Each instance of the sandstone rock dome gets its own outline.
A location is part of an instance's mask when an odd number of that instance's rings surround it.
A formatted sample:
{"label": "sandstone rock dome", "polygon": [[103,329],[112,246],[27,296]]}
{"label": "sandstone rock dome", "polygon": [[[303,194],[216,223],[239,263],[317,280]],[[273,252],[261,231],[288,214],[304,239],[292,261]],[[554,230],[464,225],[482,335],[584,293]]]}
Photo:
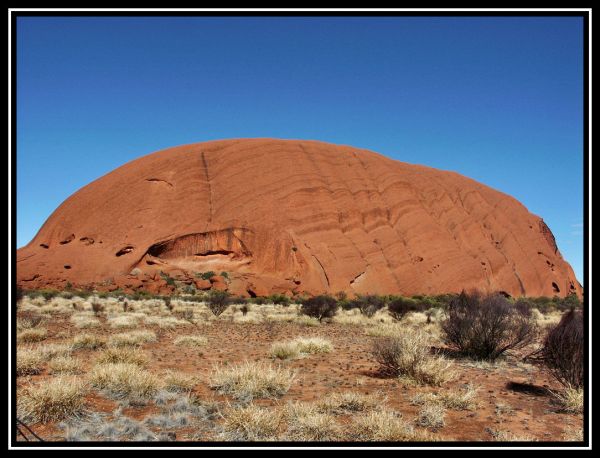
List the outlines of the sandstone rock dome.
{"label": "sandstone rock dome", "polygon": [[33,240],[17,252],[17,282],[26,288],[77,286],[155,290],[167,288],[160,271],[187,282],[196,281],[198,272],[228,272],[230,279],[215,281],[215,285],[237,294],[346,292],[392,294],[437,294],[473,288],[505,292],[513,296],[565,295],[573,291],[581,296],[581,287],[568,263],[564,261],[546,224],[513,198],[456,173],[396,161],[366,150],[314,141],[262,139],[240,139],[192,144],[163,150],[129,162],[77,191],[50,216]]}

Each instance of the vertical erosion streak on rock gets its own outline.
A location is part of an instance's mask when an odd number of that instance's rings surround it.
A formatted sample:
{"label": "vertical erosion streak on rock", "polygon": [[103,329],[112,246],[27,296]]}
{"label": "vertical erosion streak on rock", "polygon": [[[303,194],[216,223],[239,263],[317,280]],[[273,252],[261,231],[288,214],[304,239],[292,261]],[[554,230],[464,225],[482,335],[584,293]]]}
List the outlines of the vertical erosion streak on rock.
{"label": "vertical erosion streak on rock", "polygon": [[[368,191],[374,189],[375,185],[378,181],[373,178],[369,172],[367,167],[356,152],[353,152],[353,157],[357,160],[360,165],[359,170],[363,170],[365,178],[362,179],[365,184],[365,189]],[[401,290],[400,281],[395,271],[385,253],[382,247],[377,244],[378,248],[381,250],[381,254],[384,261],[399,290]],[[406,238],[398,230],[395,226],[391,224],[389,211],[387,217],[387,221],[388,225],[395,234],[396,233],[410,256],[411,255]],[[379,199],[380,208],[390,208],[387,201],[377,187],[374,193]],[[367,233],[366,229],[363,224],[363,231]]]}
{"label": "vertical erosion streak on rock", "polygon": [[329,278],[323,265],[317,257],[313,254],[312,255],[313,257],[317,262],[321,268],[323,274],[326,281],[327,286],[329,289],[330,285]]}
{"label": "vertical erosion streak on rock", "polygon": [[202,165],[204,172],[205,179],[208,187],[209,209],[209,215],[206,226],[206,230],[208,229],[208,225],[212,222],[213,209],[212,198],[212,189],[209,176],[207,163],[204,151],[201,151],[201,157]]}

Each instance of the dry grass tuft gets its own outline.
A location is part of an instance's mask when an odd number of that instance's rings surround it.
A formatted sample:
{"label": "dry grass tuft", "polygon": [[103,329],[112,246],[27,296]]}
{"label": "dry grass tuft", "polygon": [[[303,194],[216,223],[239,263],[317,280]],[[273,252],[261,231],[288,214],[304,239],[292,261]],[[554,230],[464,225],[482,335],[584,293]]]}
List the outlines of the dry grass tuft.
{"label": "dry grass tuft", "polygon": [[317,337],[311,337],[309,338],[298,338],[294,340],[298,347],[300,353],[308,354],[329,353],[333,348],[331,342],[325,339]]}
{"label": "dry grass tuft", "polygon": [[328,413],[322,412],[313,404],[296,402],[287,404],[285,411],[288,427],[284,438],[288,440],[305,441],[329,441],[336,440],[340,435],[340,429],[335,420],[334,416]]}
{"label": "dry grass tuft", "polygon": [[81,372],[81,364],[79,360],[70,356],[60,356],[55,358],[50,361],[48,366],[51,374],[77,374]]}
{"label": "dry grass tuft", "polygon": [[271,345],[270,356],[277,359],[283,360],[296,358],[300,356],[298,345],[294,342],[288,342],[276,342]]}
{"label": "dry grass tuft", "polygon": [[98,336],[93,334],[84,333],[75,336],[73,340],[72,347],[74,350],[81,349],[96,350],[105,346],[106,344],[105,340]]}
{"label": "dry grass tuft", "polygon": [[59,421],[68,418],[75,417],[83,412],[85,404],[84,400],[87,390],[85,384],[76,379],[63,377],[57,377],[46,381],[42,384],[25,388],[22,392],[18,394],[17,403],[17,411],[20,418],[25,422],[38,423],[36,422],[46,423],[52,421]]}
{"label": "dry grass tuft", "polygon": [[164,389],[171,392],[188,392],[192,391],[195,386],[198,382],[197,378],[193,376],[188,375],[184,373],[170,370],[168,370],[163,374],[161,378],[164,385]]}
{"label": "dry grass tuft", "polygon": [[105,363],[94,366],[90,374],[90,381],[93,387],[107,391],[112,396],[116,398],[124,398],[129,397],[146,398],[150,397],[157,392],[160,386],[158,378],[151,373],[141,368],[137,364],[125,363]]}
{"label": "dry grass tuft", "polygon": [[34,343],[42,341],[46,339],[48,335],[46,328],[31,328],[29,329],[25,329],[17,333],[17,343]]}
{"label": "dry grass tuft", "polygon": [[75,314],[71,316],[70,320],[76,328],[81,329],[88,329],[98,327],[100,326],[100,321],[96,318],[95,318],[93,314],[83,313],[78,313],[80,314]]}
{"label": "dry grass tuft", "polygon": [[214,368],[210,381],[211,388],[218,390],[219,393],[229,395],[236,399],[240,400],[249,401],[255,398],[273,398],[280,397],[288,391],[295,376],[293,372],[288,369],[273,366],[262,363],[247,362],[230,366],[218,366]]}
{"label": "dry grass tuft", "polygon": [[101,353],[96,361],[96,364],[124,363],[138,365],[136,366],[145,367],[148,362],[148,358],[143,352],[136,348],[126,347],[109,347]]}
{"label": "dry grass tuft", "polygon": [[412,405],[424,405],[434,403],[440,404],[448,409],[457,410],[474,410],[477,406],[476,395],[478,389],[471,384],[467,384],[463,389],[457,390],[452,390],[434,393],[417,393],[411,400]]}
{"label": "dry grass tuft", "polygon": [[223,416],[221,437],[227,441],[261,441],[276,440],[282,420],[282,414],[280,411],[252,405],[240,408],[230,408],[225,411]]}
{"label": "dry grass tuft", "polygon": [[584,407],[584,393],[583,389],[579,389],[568,387],[561,391],[554,393],[555,398],[560,408],[561,412],[577,414],[583,413]]}
{"label": "dry grass tuft", "polygon": [[196,347],[201,347],[206,345],[208,341],[205,336],[195,335],[184,335],[176,338],[173,342],[174,344],[179,346]]}
{"label": "dry grass tuft", "polygon": [[352,422],[348,427],[347,433],[350,440],[365,441],[386,441],[393,442],[416,441],[432,441],[432,436],[424,432],[416,431],[411,424],[403,420],[401,416],[398,412],[386,410],[375,412],[370,412],[366,414],[355,417]]}
{"label": "dry grass tuft", "polygon": [[373,355],[383,371],[389,374],[403,377],[414,380],[416,383],[438,386],[455,378],[454,363],[440,356],[432,356],[429,351],[430,347],[427,335],[421,331],[409,329],[405,329],[393,337],[381,337],[375,340],[372,351]]}
{"label": "dry grass tuft", "polygon": [[337,415],[348,413],[360,412],[364,412],[378,409],[382,405],[384,401],[380,395],[369,395],[353,392],[345,392],[343,393],[333,393],[317,403],[317,409],[321,412],[325,412]]}
{"label": "dry grass tuft", "polygon": [[135,346],[140,346],[146,343],[151,342],[155,342],[157,339],[156,335],[154,332],[146,330],[140,330],[138,331],[133,331],[124,333],[116,334],[110,337],[108,343],[109,345],[114,347]]}
{"label": "dry grass tuft", "polygon": [[36,349],[26,348],[17,348],[16,366],[17,376],[34,375],[39,374],[42,370],[44,362],[45,361],[40,351]]}
{"label": "dry grass tuft", "polygon": [[415,421],[418,426],[424,427],[431,428],[435,430],[442,428],[445,424],[445,419],[446,411],[442,404],[434,403],[430,403],[425,405],[421,408]]}

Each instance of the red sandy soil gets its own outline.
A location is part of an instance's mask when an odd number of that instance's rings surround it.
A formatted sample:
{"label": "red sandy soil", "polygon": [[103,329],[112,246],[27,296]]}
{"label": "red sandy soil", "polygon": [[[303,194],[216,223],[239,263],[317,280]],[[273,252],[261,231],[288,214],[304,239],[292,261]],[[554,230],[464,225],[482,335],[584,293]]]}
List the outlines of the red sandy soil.
{"label": "red sandy soil", "polygon": [[[478,407],[471,411],[447,411],[445,426],[433,434],[441,441],[493,441],[489,429],[507,431],[519,436],[530,436],[539,441],[561,441],[567,428],[582,429],[582,415],[560,413],[546,389],[560,389],[559,385],[538,367],[522,363],[515,355],[495,364],[473,367],[468,360],[457,360],[459,378],[442,387],[406,386],[391,378],[382,377],[369,351],[373,337],[366,336],[364,327],[331,323],[313,327],[281,322],[256,324],[236,323],[221,319],[210,326],[188,326],[169,331],[152,328],[159,336],[159,342],[144,345],[143,349],[150,359],[149,369],[157,374],[166,369],[173,369],[198,376],[200,381],[193,391],[199,398],[223,403],[232,399],[215,393],[208,385],[211,370],[215,364],[249,361],[270,361],[269,350],[273,342],[301,337],[318,336],[330,340],[334,347],[332,352],[280,363],[297,371],[297,376],[289,391],[279,400],[257,400],[256,404],[269,406],[282,405],[291,400],[318,401],[329,393],[351,391],[367,394],[380,393],[385,396],[389,407],[402,413],[404,418],[413,419],[420,408],[411,404],[410,400],[416,393],[439,392],[471,383],[478,387]],[[71,327],[67,319],[55,317],[47,323],[51,337],[42,343],[63,342],[83,331],[107,336],[116,331],[108,329],[104,323],[100,330],[81,330]],[[208,337],[208,344],[200,349],[175,346],[172,342],[176,336],[197,333]],[[87,397],[88,408],[92,411],[111,412],[117,407],[117,402],[102,397],[96,391]],[[63,432],[53,424],[30,424],[36,433],[48,440],[64,440]],[[139,420],[158,410],[154,405],[125,408],[124,414]],[[181,428],[177,433],[177,441],[200,437],[204,440],[216,440],[210,432],[194,436],[197,431],[193,428]],[[32,382],[42,381],[50,377],[45,370],[41,375],[17,378],[19,389]],[[92,365],[95,351],[81,350],[73,353],[88,368]],[[497,413],[496,405],[509,405],[510,413]],[[511,388],[511,383],[525,384],[528,390]]]}

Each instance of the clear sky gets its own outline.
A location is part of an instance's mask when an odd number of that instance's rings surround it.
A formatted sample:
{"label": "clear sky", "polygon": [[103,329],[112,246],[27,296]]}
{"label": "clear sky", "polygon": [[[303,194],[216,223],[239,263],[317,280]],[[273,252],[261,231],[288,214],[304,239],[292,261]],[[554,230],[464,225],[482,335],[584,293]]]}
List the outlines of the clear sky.
{"label": "clear sky", "polygon": [[26,245],[57,206],[79,188],[130,160],[166,147],[215,139],[253,137],[313,139],[370,149],[395,159],[458,172],[518,198],[531,212],[543,217],[555,235],[560,251],[583,280],[583,23],[581,18],[397,18],[389,17],[373,18],[81,18],[18,18],[17,33],[17,246]]}

